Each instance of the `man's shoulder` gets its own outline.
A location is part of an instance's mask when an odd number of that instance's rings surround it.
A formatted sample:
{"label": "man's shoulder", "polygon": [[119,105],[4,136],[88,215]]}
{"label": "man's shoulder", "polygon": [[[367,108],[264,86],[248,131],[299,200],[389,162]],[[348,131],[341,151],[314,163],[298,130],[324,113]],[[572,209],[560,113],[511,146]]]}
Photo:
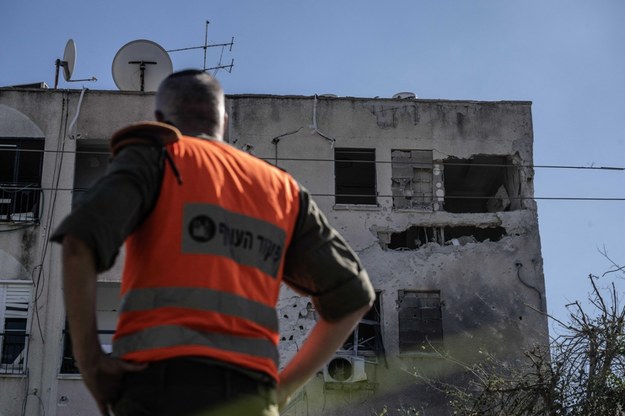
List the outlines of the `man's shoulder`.
{"label": "man's shoulder", "polygon": [[181,138],[181,134],[178,129],[168,124],[154,121],[144,121],[131,124],[114,133],[110,141],[110,146],[113,157],[123,148],[129,145],[135,145],[137,144],[162,146],[174,143]]}

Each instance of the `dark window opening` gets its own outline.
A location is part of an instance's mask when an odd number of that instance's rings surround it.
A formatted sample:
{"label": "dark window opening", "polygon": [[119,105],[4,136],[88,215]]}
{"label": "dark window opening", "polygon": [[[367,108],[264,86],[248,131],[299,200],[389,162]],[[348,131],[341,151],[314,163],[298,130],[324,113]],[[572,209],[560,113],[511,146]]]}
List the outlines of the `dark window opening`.
{"label": "dark window opening", "polygon": [[0,221],[23,222],[35,222],[39,220],[41,196],[41,174],[43,158],[44,143],[43,139],[0,138]]}
{"label": "dark window opening", "polygon": [[498,212],[503,211],[517,210],[521,208],[520,191],[520,183],[518,167],[514,166],[510,158],[506,156],[491,156],[481,155],[468,159],[449,158],[444,161],[444,180],[445,196],[444,203],[446,212],[461,213]]}
{"label": "dark window opening", "polygon": [[71,336],[68,325],[66,320],[65,327],[63,334],[63,349],[61,366],[60,371],[61,374],[77,374],[80,372],[78,368],[74,357],[73,352],[71,341]]}
{"label": "dark window opening", "polygon": [[391,154],[392,164],[392,184],[393,206],[396,209],[432,209],[433,203],[433,192],[434,188],[433,179],[433,158],[431,150],[393,150]]}
{"label": "dark window opening", "polygon": [[99,141],[93,140],[86,143],[78,143],[76,155],[75,166],[74,186],[72,204],[74,207],[84,193],[88,189],[101,177],[105,174],[109,162],[110,154],[106,143]]}
{"label": "dark window opening", "polygon": [[[62,359],[60,371],[61,374],[76,374],[80,373],[75,360],[71,340],[71,334],[66,320],[64,331],[63,329],[63,346]],[[98,330],[97,333],[100,339],[105,338],[111,338],[115,332],[114,330]],[[104,350],[106,354],[111,354],[111,351]]]}
{"label": "dark window opening", "polygon": [[377,205],[376,192],[376,178],[375,149],[336,148],[335,153],[335,202],[338,204],[354,204]]}
{"label": "dark window opening", "polygon": [[439,291],[406,291],[400,290],[398,295],[399,311],[399,347],[400,353],[417,352],[434,352],[443,346],[443,339],[442,316],[440,293]]}
{"label": "dark window opening", "polygon": [[361,354],[368,355],[368,353],[377,356],[382,355],[384,351],[381,334],[381,328],[380,324],[381,320],[380,309],[380,294],[378,291],[373,306],[361,320],[353,332],[344,343],[341,349],[347,351],[352,351],[356,354]]}
{"label": "dark window opening", "polygon": [[400,232],[390,233],[390,239],[386,245],[386,248],[396,250],[415,250],[428,243],[435,243],[439,245],[463,245],[469,243],[483,242],[486,241],[496,242],[507,235],[505,228],[497,226],[493,227],[481,228],[474,226],[461,226],[433,227],[411,226],[407,230]]}
{"label": "dark window opening", "polygon": [[23,373],[25,360],[25,352],[27,344],[27,336],[26,328],[27,322],[26,318],[6,318],[4,324],[4,332],[0,333],[1,343],[0,372],[6,374],[19,374]]}
{"label": "dark window opening", "polygon": [[413,226],[402,232],[392,233],[390,237],[390,242],[387,247],[395,250],[399,249],[412,250],[417,249],[423,245],[429,243],[434,243],[441,244],[445,241],[440,227],[427,227]]}
{"label": "dark window opening", "polygon": [[459,226],[455,227],[444,227],[445,244],[462,245],[471,242],[482,242],[487,241],[496,242],[507,235],[505,228],[497,226],[498,227],[493,227],[481,228],[473,226]]}
{"label": "dark window opening", "polygon": [[[96,316],[98,332],[97,333],[102,350],[107,354],[112,353],[113,338],[117,321],[117,312],[119,309],[119,283],[102,282],[98,282],[97,286],[96,301]],[[61,374],[75,374],[79,372],[75,362],[72,347],[70,329],[66,320],[63,332],[63,346],[62,359],[60,371]]]}

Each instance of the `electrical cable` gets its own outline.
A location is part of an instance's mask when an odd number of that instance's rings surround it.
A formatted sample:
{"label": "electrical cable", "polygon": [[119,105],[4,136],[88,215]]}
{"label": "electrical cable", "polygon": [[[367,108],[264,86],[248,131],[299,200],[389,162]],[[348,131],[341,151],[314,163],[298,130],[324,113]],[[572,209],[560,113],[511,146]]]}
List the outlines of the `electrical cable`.
{"label": "electrical cable", "polygon": [[[373,161],[369,160],[349,160],[350,162],[361,163],[388,164],[402,164],[419,165],[425,167],[429,167],[435,164],[446,166],[463,166],[486,167],[501,167],[541,169],[585,170],[625,171],[625,167],[617,166],[592,166],[570,165],[545,165],[490,163],[452,162],[443,160],[439,162],[427,163],[400,162],[377,160]],[[279,159],[282,161],[305,162],[324,162],[333,163],[337,161],[336,159],[313,158],[303,158],[289,157]],[[61,151],[70,154],[83,155],[110,155],[110,151],[75,150]],[[58,153],[58,150],[19,149],[23,153],[31,152],[46,153]],[[272,144],[275,139],[298,132],[302,127],[298,129],[272,138]],[[255,155],[255,157],[268,161],[274,160],[274,156],[265,156]],[[14,152],[15,150],[0,147],[0,152]]]}

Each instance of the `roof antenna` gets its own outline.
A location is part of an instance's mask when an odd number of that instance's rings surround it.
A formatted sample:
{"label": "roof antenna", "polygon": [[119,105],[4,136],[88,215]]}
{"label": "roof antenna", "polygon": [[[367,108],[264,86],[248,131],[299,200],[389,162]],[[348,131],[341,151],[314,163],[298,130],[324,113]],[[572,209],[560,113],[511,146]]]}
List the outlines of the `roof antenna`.
{"label": "roof antenna", "polygon": [[[175,52],[199,49],[203,49],[204,52],[203,57],[203,63],[202,70],[206,72],[212,70],[213,72],[212,76],[215,77],[217,73],[220,69],[227,69],[228,73],[231,73],[234,65],[234,59],[232,59],[230,64],[224,66],[222,63],[223,54],[226,47],[228,47],[230,53],[234,44],[234,37],[232,37],[230,42],[226,43],[214,44],[208,44],[208,26],[210,22],[206,19],[205,26],[205,35],[204,44],[200,46],[195,46],[183,48],[167,50],[167,52]],[[221,47],[221,52],[218,64],[215,66],[208,68],[206,66],[207,53],[207,49],[214,47]]]}
{"label": "roof antenna", "polygon": [[54,89],[58,89],[58,83],[60,68],[63,67],[63,76],[66,82],[76,82],[93,81],[97,81],[97,77],[93,77],[86,79],[72,80],[71,77],[74,69],[76,58],[76,47],[75,42],[71,39],[69,39],[66,44],[64,52],[63,59],[56,59],[55,64],[56,69],[55,74]]}

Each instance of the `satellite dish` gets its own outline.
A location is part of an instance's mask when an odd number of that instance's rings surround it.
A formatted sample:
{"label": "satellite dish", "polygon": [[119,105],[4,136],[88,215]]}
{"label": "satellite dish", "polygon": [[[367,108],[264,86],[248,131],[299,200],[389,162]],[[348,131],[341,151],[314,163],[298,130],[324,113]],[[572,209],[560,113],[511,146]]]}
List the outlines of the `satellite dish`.
{"label": "satellite dish", "polygon": [[161,46],[154,42],[147,40],[136,40],[128,43],[121,48],[116,54],[112,64],[112,71],[113,79],[116,85],[120,90],[141,91],[156,91],[161,81],[173,72],[172,62],[168,54]]}
{"label": "satellite dish", "polygon": [[63,73],[65,81],[70,81],[73,72],[76,59],[76,49],[75,42],[71,39],[69,39],[65,47],[63,58],[61,64],[63,68]]}

